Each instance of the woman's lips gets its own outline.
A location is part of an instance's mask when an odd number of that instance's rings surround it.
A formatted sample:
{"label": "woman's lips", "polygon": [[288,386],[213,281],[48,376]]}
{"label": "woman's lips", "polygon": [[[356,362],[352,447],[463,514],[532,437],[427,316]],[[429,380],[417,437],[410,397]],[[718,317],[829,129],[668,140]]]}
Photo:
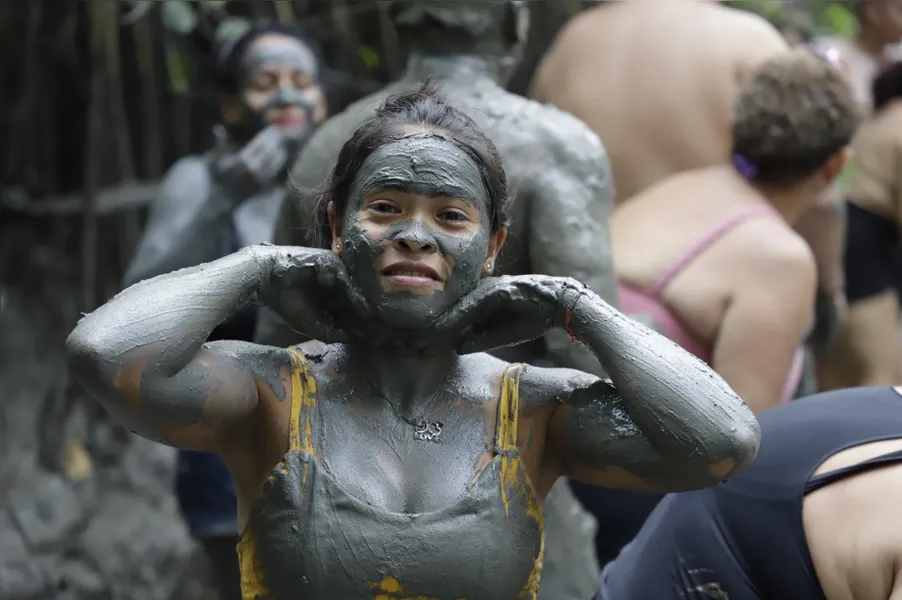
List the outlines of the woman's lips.
{"label": "woman's lips", "polygon": [[275,122],[278,126],[287,128],[300,127],[303,123],[303,118],[296,116],[287,116],[278,119],[277,118]]}
{"label": "woman's lips", "polygon": [[442,289],[443,283],[436,270],[429,266],[417,261],[403,261],[391,265],[383,270],[382,274],[393,287],[424,290],[435,289]]}
{"label": "woman's lips", "polygon": [[390,282],[399,287],[416,288],[432,288],[441,286],[441,282],[427,276],[420,274],[415,274],[395,273],[388,275],[384,275]]}

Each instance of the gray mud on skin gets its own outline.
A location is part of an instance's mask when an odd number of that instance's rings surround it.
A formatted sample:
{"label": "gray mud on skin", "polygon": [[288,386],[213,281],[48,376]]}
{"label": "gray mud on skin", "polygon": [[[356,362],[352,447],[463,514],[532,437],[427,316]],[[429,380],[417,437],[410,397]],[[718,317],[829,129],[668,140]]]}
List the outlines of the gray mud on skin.
{"label": "gray mud on skin", "polygon": [[[413,89],[429,78],[440,85],[450,101],[474,119],[496,145],[503,160],[512,197],[510,232],[495,272],[502,274],[539,273],[572,277],[587,284],[611,304],[616,305],[616,287],[611,260],[607,222],[614,192],[608,159],[599,138],[582,122],[559,110],[506,92],[501,85],[515,53],[502,26],[503,2],[448,2],[410,2],[397,18],[402,43],[412,46],[411,57],[401,80],[356,103],[326,122],[313,136],[290,173],[294,185],[304,193],[289,194],[276,228],[275,243],[303,245],[312,229],[312,195],[305,193],[318,188],[334,165],[340,148],[361,122],[389,97]],[[594,560],[594,519],[581,508],[564,481],[559,481],[547,498],[544,510],[547,540],[540,598],[551,600],[582,600],[595,594],[599,571]],[[563,331],[551,331],[546,339],[497,352],[504,360],[564,366],[601,374],[600,364],[586,348],[572,343]],[[268,311],[262,311],[258,341],[280,345],[296,344],[297,336]],[[431,19],[444,24],[447,28],[423,27]]]}
{"label": "gray mud on skin", "polygon": [[[316,56],[309,48],[293,39],[279,36],[268,40],[266,44],[260,45],[252,44],[241,61],[239,80],[246,86],[263,67],[271,65],[295,70],[310,77],[315,82],[318,78],[318,66]],[[308,126],[300,129],[291,136],[294,144],[301,144],[312,130],[308,125],[314,121],[314,114],[320,99],[320,93],[312,86],[303,91],[292,85],[283,85],[263,106],[256,110],[244,103],[246,114],[249,118],[241,129],[235,132],[243,142],[249,141],[252,136],[266,126],[264,118],[267,111],[280,106],[295,106],[303,110]]]}
{"label": "gray mud on skin", "polygon": [[[377,240],[373,240],[360,226],[357,220],[357,210],[369,192],[382,189],[400,189],[430,197],[445,195],[460,198],[477,206],[485,224],[489,218],[488,208],[489,202],[480,168],[470,156],[456,145],[435,136],[414,136],[381,146],[362,163],[349,194],[349,209],[344,219],[342,256],[350,273],[382,318],[406,329],[425,327],[473,288],[483,267],[489,244],[486,229],[480,228],[472,236],[448,235],[428,227],[418,220],[404,221],[393,225]],[[393,302],[386,302],[379,273],[374,268],[375,258],[384,245],[396,240],[425,244],[436,248],[439,255],[453,259],[454,269],[441,291],[436,292],[425,313],[422,298],[411,294],[399,302],[395,293]]]}

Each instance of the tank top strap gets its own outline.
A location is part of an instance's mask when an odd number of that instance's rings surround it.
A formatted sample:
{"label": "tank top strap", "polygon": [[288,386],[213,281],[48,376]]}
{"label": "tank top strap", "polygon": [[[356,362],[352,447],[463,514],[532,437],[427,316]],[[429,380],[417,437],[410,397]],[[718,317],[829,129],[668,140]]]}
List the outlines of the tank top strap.
{"label": "tank top strap", "polygon": [[503,373],[501,388],[497,411],[495,443],[497,451],[502,454],[517,449],[519,410],[519,384],[524,364],[510,364]]}
{"label": "tank top strap", "polygon": [[653,296],[660,296],[671,281],[706,250],[721,238],[741,224],[753,218],[778,215],[775,209],[767,204],[760,204],[746,207],[730,215],[713,229],[693,244],[671,264],[659,278],[646,289],[646,293]]}
{"label": "tank top strap", "polygon": [[884,466],[902,462],[902,450],[897,450],[859,463],[815,476],[810,478],[805,488],[805,495],[837,481],[859,473],[866,472]]}
{"label": "tank top strap", "polygon": [[309,367],[309,363],[301,351],[294,347],[288,348],[291,359],[291,412],[289,428],[289,447],[291,451],[298,451],[302,450],[312,455],[316,454],[315,450],[317,446],[315,433],[318,429],[313,421],[317,412],[317,395],[316,384]]}

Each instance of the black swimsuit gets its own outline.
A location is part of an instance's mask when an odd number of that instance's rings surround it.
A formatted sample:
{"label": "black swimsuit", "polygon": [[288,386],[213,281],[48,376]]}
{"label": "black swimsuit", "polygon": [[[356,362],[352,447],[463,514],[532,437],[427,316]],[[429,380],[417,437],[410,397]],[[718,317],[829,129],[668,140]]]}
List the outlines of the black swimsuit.
{"label": "black swimsuit", "polygon": [[878,295],[888,290],[902,291],[902,274],[899,245],[899,225],[887,218],[862,208],[851,202],[847,202],[847,219],[844,261],[844,268],[846,275],[846,295],[850,304]]}
{"label": "black swimsuit", "polygon": [[845,449],[880,440],[902,438],[902,397],[890,387],[847,389],[808,397],[759,414],[763,437],[760,450],[754,464],[728,482],[702,491],[668,495],[656,508],[635,540],[604,570],[598,600],[685,600],[723,598],[734,600],[825,600],[809,554],[802,519],[802,501],[806,494],[844,478],[888,464],[902,462],[902,450],[812,478],[812,474],[827,458]]}

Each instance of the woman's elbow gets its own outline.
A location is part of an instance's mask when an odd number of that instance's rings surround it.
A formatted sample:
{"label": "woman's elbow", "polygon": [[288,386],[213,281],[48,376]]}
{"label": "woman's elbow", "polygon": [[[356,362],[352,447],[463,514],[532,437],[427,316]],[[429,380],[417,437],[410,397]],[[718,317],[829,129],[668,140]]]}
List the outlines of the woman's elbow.
{"label": "woman's elbow", "polygon": [[711,460],[708,473],[719,481],[723,481],[737,471],[743,469],[752,463],[758,452],[761,439],[761,430],[758,421],[750,410],[744,410],[745,414],[739,415],[726,424],[723,429],[716,445],[717,449],[711,453]]}
{"label": "woman's elbow", "polygon": [[89,391],[94,392],[101,383],[108,379],[109,367],[111,363],[110,353],[105,350],[106,346],[102,337],[94,334],[87,328],[82,326],[83,320],[70,334],[65,342],[66,355],[69,371],[73,379],[79,383]]}

